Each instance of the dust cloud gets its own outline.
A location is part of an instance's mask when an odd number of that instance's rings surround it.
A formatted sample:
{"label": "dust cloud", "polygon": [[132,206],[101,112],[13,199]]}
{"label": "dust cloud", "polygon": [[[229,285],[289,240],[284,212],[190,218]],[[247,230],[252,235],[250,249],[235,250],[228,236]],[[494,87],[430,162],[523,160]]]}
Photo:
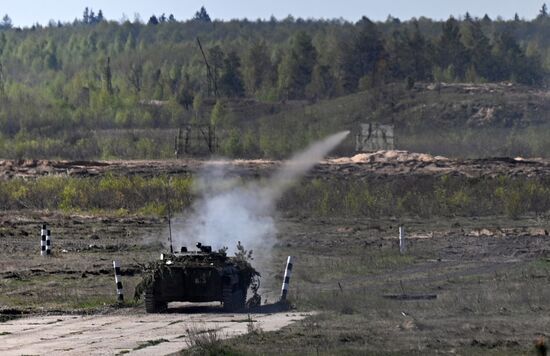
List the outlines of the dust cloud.
{"label": "dust cloud", "polygon": [[228,165],[208,165],[199,176],[197,187],[200,198],[193,206],[191,212],[175,218],[172,227],[173,243],[176,251],[182,246],[193,249],[197,242],[212,246],[213,251],[227,246],[229,255],[235,254],[238,241],[248,250],[253,250],[254,266],[261,272],[269,263],[272,249],[276,242],[276,202],[292,184],[296,182],[348,135],[349,131],[335,134],[315,143],[305,150],[295,155],[280,168],[275,174],[262,184],[255,182],[243,184],[237,179],[227,179]]}

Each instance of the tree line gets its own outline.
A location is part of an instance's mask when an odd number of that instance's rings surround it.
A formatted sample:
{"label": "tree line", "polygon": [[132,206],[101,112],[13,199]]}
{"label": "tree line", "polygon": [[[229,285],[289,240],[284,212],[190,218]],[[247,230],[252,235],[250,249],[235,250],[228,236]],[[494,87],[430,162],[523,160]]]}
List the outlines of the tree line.
{"label": "tree line", "polygon": [[[366,90],[374,91],[385,84],[399,82],[411,87],[417,82],[491,82],[508,81],[535,86],[547,86],[550,64],[550,38],[544,35],[550,30],[550,18],[544,5],[535,20],[475,18],[468,14],[441,22],[423,18],[404,21],[389,16],[385,22],[374,22],[365,17],[354,23],[342,20],[305,20],[289,16],[285,19],[213,21],[205,8],[201,8],[191,20],[179,21],[172,15],[152,15],[146,23],[138,18],[133,20],[108,21],[101,10],[84,9],[82,18],[70,23],[52,22],[47,26],[36,25],[23,29],[14,27],[9,16],[5,16],[0,27],[0,138],[26,140],[51,135],[59,137],[78,130],[130,128],[175,128],[187,122],[209,122],[226,127],[235,124],[224,119],[223,99],[246,98],[266,102],[327,99]],[[200,51],[197,40],[201,41],[205,56]]]}

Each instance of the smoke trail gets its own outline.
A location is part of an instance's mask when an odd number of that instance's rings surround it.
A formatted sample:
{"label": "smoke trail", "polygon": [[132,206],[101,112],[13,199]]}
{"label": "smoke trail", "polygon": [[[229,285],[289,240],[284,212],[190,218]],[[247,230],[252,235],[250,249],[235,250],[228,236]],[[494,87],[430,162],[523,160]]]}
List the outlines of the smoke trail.
{"label": "smoke trail", "polygon": [[332,135],[321,141],[315,143],[303,151],[298,153],[283,165],[270,180],[268,187],[264,189],[264,193],[268,194],[272,200],[277,200],[284,192],[291,185],[297,181],[325,156],[329,152],[347,137],[350,131],[344,131],[339,133]]}
{"label": "smoke trail", "polygon": [[202,197],[194,204],[192,213],[185,218],[176,218],[174,222],[174,244],[176,249],[182,246],[194,247],[197,241],[209,245],[216,249],[228,246],[230,254],[234,253],[238,240],[245,248],[254,250],[255,267],[261,271],[271,256],[271,250],[276,241],[275,206],[277,201],[291,184],[297,181],[329,152],[337,146],[350,132],[346,131],[331,136],[314,144],[288,161],[262,187],[257,183],[239,184],[224,179],[225,175],[223,165],[210,166],[199,176],[199,187]]}

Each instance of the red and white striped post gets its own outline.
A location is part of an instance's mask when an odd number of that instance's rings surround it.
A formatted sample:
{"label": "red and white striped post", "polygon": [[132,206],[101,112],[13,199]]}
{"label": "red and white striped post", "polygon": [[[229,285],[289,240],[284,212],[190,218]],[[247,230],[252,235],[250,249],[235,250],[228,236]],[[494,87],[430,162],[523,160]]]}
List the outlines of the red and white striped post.
{"label": "red and white striped post", "polygon": [[292,273],[293,264],[293,260],[292,256],[288,256],[285,271],[284,278],[282,286],[282,289],[280,301],[286,301],[286,300],[288,293],[289,286],[291,273]]}
{"label": "red and white striped post", "polygon": [[123,287],[121,279],[121,274],[120,265],[118,261],[113,261],[113,265],[115,273],[115,279],[117,295],[117,301],[120,303],[124,302]]}

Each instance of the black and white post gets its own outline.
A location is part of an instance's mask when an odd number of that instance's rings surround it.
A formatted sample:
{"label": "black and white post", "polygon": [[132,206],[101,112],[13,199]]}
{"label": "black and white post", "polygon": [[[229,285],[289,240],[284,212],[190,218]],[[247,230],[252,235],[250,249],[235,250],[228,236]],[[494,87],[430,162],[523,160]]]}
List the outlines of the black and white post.
{"label": "black and white post", "polygon": [[404,254],[406,251],[405,232],[403,226],[399,226],[399,249],[401,254]]}
{"label": "black and white post", "polygon": [[41,256],[45,256],[46,254],[46,241],[47,225],[45,224],[42,225],[41,234],[41,253],[40,251]]}
{"label": "black and white post", "polygon": [[122,302],[124,301],[123,288],[122,282],[121,279],[121,274],[120,265],[118,261],[113,261],[113,265],[115,274],[115,279],[117,295],[117,301],[121,303]]}
{"label": "black and white post", "polygon": [[282,286],[281,298],[279,299],[282,301],[286,301],[286,300],[288,293],[290,278],[292,272],[293,264],[292,259],[293,261],[292,256],[288,256],[287,262],[285,270],[284,278]]}
{"label": "black and white post", "polygon": [[46,242],[45,240],[46,246],[45,245],[46,250],[46,256],[50,256],[51,254],[52,245],[51,234],[51,230],[47,229],[46,232]]}

